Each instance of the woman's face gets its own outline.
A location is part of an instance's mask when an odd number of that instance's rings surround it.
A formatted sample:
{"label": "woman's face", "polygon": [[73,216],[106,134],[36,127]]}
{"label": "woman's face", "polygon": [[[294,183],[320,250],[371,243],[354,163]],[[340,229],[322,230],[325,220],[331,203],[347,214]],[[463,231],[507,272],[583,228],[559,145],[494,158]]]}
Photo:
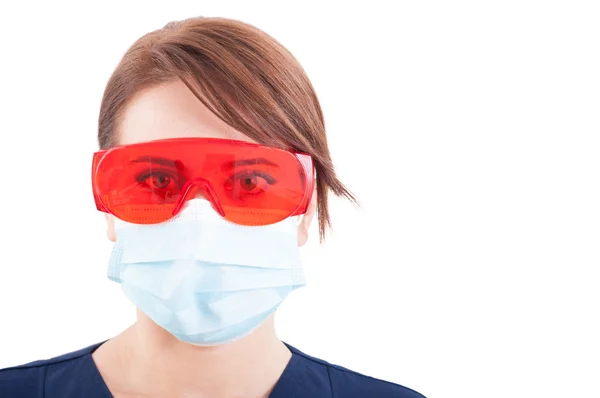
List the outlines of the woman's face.
{"label": "woman's face", "polygon": [[[200,137],[230,139],[253,142],[250,138],[223,122],[196,98],[183,82],[177,80],[144,91],[135,96],[126,109],[119,127],[119,145],[125,145],[154,140],[184,137]],[[298,228],[298,242],[300,246],[306,243],[309,227],[316,211],[316,195],[313,195],[311,204],[307,213],[303,216]],[[112,215],[107,215],[108,229],[107,233],[110,240],[114,242],[116,238],[114,227],[114,219]]]}

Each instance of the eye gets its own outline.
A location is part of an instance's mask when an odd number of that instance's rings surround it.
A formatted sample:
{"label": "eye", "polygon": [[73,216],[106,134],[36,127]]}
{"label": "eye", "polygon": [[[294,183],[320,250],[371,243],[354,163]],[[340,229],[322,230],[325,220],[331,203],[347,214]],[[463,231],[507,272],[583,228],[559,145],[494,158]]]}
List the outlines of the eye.
{"label": "eye", "polygon": [[239,179],[241,188],[247,191],[251,191],[255,189],[259,183],[258,178],[260,178],[254,175],[253,176],[249,176]]}
{"label": "eye", "polygon": [[225,184],[225,190],[237,196],[240,195],[255,195],[260,194],[268,190],[271,185],[275,184],[277,180],[267,173],[259,170],[245,170],[235,174],[228,179]]}
{"label": "eye", "polygon": [[154,175],[150,177],[153,186],[159,189],[163,189],[167,188],[170,184],[171,180],[170,176],[166,175]]}
{"label": "eye", "polygon": [[154,170],[150,170],[141,174],[136,178],[139,183],[144,187],[150,190],[155,191],[168,192],[172,193],[178,191],[180,187],[180,181],[178,177],[164,171]]}

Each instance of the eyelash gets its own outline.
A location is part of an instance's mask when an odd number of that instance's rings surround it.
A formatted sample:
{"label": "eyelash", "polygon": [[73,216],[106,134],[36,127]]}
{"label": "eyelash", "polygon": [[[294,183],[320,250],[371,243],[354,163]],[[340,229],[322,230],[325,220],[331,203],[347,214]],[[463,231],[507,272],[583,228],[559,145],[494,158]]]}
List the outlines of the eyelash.
{"label": "eyelash", "polygon": [[[235,173],[226,180],[226,183],[231,183],[244,178],[257,176],[263,178],[269,185],[273,185],[277,183],[277,179],[265,172],[258,170],[243,170]],[[144,184],[147,179],[153,175],[161,173],[166,175],[175,181],[178,187],[181,188],[185,179],[178,173],[161,169],[152,169],[144,172],[137,176],[136,179],[140,184]]]}
{"label": "eyelash", "polygon": [[180,188],[182,186],[181,181],[181,176],[177,173],[175,173],[161,169],[151,169],[153,170],[148,170],[142,173],[136,177],[136,179],[139,183],[143,183],[150,177],[156,174],[162,173],[168,176],[176,182],[178,187]]}
{"label": "eyelash", "polygon": [[258,170],[244,170],[233,174],[228,180],[229,181],[234,180],[238,180],[242,178],[247,177],[257,176],[262,178],[270,185],[276,184],[277,180],[269,174],[265,172]]}

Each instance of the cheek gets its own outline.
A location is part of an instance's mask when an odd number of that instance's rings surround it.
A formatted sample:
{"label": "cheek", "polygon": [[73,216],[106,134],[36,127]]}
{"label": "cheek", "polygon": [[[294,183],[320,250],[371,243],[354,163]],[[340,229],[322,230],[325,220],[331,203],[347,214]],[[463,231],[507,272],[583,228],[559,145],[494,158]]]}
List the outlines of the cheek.
{"label": "cheek", "polygon": [[297,220],[298,235],[297,233],[298,242],[298,246],[301,247],[305,245],[308,239],[309,231],[309,226],[308,224],[303,222],[305,216],[303,215],[297,217],[296,222]]}
{"label": "cheek", "polygon": [[105,217],[107,224],[107,236],[110,241],[115,242],[116,242],[116,236],[114,222],[114,216],[107,214],[106,213]]}
{"label": "cheek", "polygon": [[308,235],[305,231],[300,225],[299,227],[298,234],[297,236],[298,246],[301,247],[305,245],[308,240]]}

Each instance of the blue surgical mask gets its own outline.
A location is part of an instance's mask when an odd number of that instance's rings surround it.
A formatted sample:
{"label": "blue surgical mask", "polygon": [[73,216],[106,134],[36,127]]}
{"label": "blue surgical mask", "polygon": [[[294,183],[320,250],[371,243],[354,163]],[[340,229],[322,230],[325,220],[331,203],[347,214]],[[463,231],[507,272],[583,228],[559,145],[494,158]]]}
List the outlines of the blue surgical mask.
{"label": "blue surgical mask", "polygon": [[137,225],[115,220],[116,241],[110,258],[108,274],[110,279],[121,284],[124,293],[138,308],[159,325],[181,340],[196,345],[216,345],[235,341],[250,334],[268,318],[291,292],[305,284],[297,241],[298,219],[293,217],[272,225],[253,227],[234,224],[220,217],[205,199],[191,199],[178,215],[169,221],[153,225]]}

